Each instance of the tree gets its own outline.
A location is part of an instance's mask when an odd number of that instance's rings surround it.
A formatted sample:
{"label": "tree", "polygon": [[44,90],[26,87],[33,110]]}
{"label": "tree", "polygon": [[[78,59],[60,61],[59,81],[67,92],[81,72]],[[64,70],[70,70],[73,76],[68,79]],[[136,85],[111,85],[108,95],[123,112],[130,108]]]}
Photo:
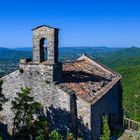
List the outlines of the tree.
{"label": "tree", "polygon": [[109,127],[108,120],[107,116],[103,116],[102,121],[103,121],[102,134],[100,138],[100,140],[109,140],[110,138],[110,131]]}
{"label": "tree", "polygon": [[34,102],[34,98],[30,96],[31,89],[30,89],[26,87],[24,90],[22,87],[21,92],[22,93],[17,93],[17,98],[16,96],[13,102],[12,100],[12,109],[14,113],[14,123],[13,134],[17,136],[19,140],[20,139],[22,138],[25,139],[32,139],[29,137],[33,137],[36,133],[38,131],[34,129],[35,123],[36,120],[35,120],[34,116],[38,110],[40,110],[42,108],[41,104],[35,101]]}
{"label": "tree", "polygon": [[2,86],[3,82],[4,81],[0,80],[0,111],[4,110],[3,109],[2,106],[7,100],[7,99],[2,93]]}

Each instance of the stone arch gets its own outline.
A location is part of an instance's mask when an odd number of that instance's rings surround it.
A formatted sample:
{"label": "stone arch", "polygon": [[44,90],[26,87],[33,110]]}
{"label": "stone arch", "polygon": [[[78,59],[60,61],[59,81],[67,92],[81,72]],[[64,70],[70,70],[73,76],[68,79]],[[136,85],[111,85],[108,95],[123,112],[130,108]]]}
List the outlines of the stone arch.
{"label": "stone arch", "polygon": [[40,51],[40,60],[41,62],[49,60],[48,59],[48,49],[49,43],[47,39],[45,38],[41,38],[39,43]]}

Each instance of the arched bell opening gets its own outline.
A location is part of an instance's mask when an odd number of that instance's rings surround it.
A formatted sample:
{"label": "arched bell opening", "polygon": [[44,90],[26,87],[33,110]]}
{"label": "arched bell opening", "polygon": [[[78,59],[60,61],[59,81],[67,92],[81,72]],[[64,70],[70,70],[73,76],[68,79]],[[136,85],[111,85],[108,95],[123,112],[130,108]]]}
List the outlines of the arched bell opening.
{"label": "arched bell opening", "polygon": [[48,40],[44,38],[43,37],[40,41],[40,62],[47,61],[48,61]]}

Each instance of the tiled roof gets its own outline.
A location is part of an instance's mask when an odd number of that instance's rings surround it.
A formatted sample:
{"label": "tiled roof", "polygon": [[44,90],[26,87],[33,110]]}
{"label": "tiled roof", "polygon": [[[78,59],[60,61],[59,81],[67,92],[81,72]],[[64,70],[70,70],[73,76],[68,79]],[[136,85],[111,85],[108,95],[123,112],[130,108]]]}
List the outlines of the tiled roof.
{"label": "tiled roof", "polygon": [[94,103],[99,99],[113,87],[116,83],[118,81],[122,78],[121,77],[119,74],[115,73],[114,72],[107,69],[106,67],[102,66],[88,57],[84,55],[77,59],[79,60],[69,62],[65,62],[63,65],[63,83],[58,84],[59,88],[60,88],[66,92],[71,93],[69,94],[74,94],[77,96],[90,103]]}

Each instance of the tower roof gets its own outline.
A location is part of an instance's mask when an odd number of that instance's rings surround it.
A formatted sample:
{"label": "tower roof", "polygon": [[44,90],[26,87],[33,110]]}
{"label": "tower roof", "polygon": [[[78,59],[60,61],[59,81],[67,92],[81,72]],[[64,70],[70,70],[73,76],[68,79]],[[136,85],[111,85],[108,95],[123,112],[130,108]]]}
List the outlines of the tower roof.
{"label": "tower roof", "polygon": [[48,25],[41,25],[39,26],[38,26],[32,29],[33,30],[40,29],[38,28],[46,27],[54,29],[57,29],[58,31],[58,28],[55,28]]}

